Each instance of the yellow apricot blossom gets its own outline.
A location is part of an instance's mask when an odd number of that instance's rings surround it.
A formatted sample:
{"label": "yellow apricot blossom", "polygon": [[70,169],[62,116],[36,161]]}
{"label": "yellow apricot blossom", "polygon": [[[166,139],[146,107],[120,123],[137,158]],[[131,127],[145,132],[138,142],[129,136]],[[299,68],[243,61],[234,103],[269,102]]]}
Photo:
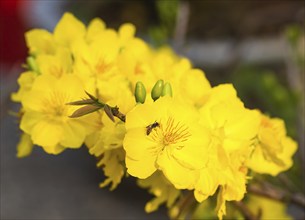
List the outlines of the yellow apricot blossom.
{"label": "yellow apricot blossom", "polygon": [[91,20],[88,26],[86,34],[86,39],[89,44],[97,38],[98,38],[100,33],[104,32],[106,28],[104,21],[99,18],[93,18],[95,19]]}
{"label": "yellow apricot blossom", "polygon": [[241,200],[246,192],[246,181],[247,169],[245,166],[245,161],[249,156],[253,148],[254,139],[257,135],[259,123],[259,114],[255,111],[246,109],[238,98],[235,90],[233,86],[229,85],[222,85],[212,88],[207,97],[203,105],[200,109],[200,123],[211,132],[212,142],[209,157],[209,161],[206,167],[201,170],[199,179],[195,186],[194,194],[196,199],[201,202],[215,193],[217,189],[220,185],[222,189],[219,193],[218,215],[220,219],[225,212],[225,201],[236,200]]}
{"label": "yellow apricot blossom", "polygon": [[35,56],[39,55],[40,54],[50,54],[50,55],[54,54],[56,50],[56,46],[53,35],[49,32],[47,30],[39,29],[34,29],[27,32],[26,31],[25,38],[27,46],[29,49],[29,54]]}
{"label": "yellow apricot blossom", "polygon": [[39,69],[39,73],[42,74],[48,74],[52,75],[56,77],[60,77],[65,74],[73,72],[72,71],[72,59],[71,52],[66,48],[62,47],[58,47],[55,53],[51,55],[47,54],[41,54],[36,57],[36,64]]}
{"label": "yellow apricot blossom", "polygon": [[[124,175],[126,170],[124,164],[125,156],[125,152],[123,148],[123,141],[126,131],[124,123],[117,118],[113,123],[109,118],[104,112],[99,112],[98,117],[95,118],[94,127],[94,132],[93,132],[85,138],[85,143],[89,149],[89,153],[100,159],[98,160],[97,166],[102,168],[107,179],[100,184],[100,187],[104,187],[111,183],[111,187],[110,190],[114,190],[120,182]],[[106,103],[112,106],[116,104],[123,107],[119,109],[123,113],[127,112],[135,105],[135,101],[130,91],[122,89],[117,88],[117,92],[111,95],[116,95],[113,99]]]}
{"label": "yellow apricot blossom", "polygon": [[120,182],[125,172],[124,161],[125,157],[125,153],[122,147],[123,140],[125,133],[125,128],[124,123],[116,119],[115,123],[109,119],[107,115],[103,112],[98,114],[95,121],[94,132],[87,136],[85,140],[85,144],[89,149],[89,153],[93,155],[98,158],[97,166],[102,168],[107,179],[103,181],[100,185],[100,187],[104,187],[111,183],[111,187],[110,190],[114,190]]}
{"label": "yellow apricot blossom", "polygon": [[119,73],[125,76],[131,83],[133,90],[137,81],[141,81],[146,87],[149,93],[153,85],[158,79],[153,75],[151,65],[153,62],[152,50],[144,41],[138,38],[134,38],[128,41],[128,44],[124,45],[123,49],[121,49],[116,61],[117,67],[118,65]]}
{"label": "yellow apricot blossom", "polygon": [[284,121],[280,119],[276,118],[271,118],[267,116],[260,113],[261,117],[257,143],[251,157],[247,163],[248,167],[258,173],[269,174],[275,176],[279,173],[288,169],[292,166],[292,155],[296,152],[297,148],[296,142],[287,136]]}
{"label": "yellow apricot blossom", "polygon": [[83,97],[83,87],[81,81],[76,76],[69,74],[58,79],[51,75],[41,75],[37,77],[31,89],[22,100],[22,105],[24,108],[25,112],[21,120],[20,127],[23,131],[31,136],[33,143],[43,147],[46,152],[54,154],[58,154],[65,148],[79,148],[82,144],[91,127],[88,118],[95,116],[92,114],[79,119],[69,118],[69,116],[76,110],[75,106],[66,105],[70,102],[79,99]]}
{"label": "yellow apricot blossom", "polygon": [[33,82],[34,82],[37,75],[37,74],[33,73],[35,72],[30,71],[26,71],[21,74],[18,79],[19,89],[17,92],[12,94],[11,97],[13,101],[17,102],[21,102],[22,99],[24,95],[27,92],[31,89]]}
{"label": "yellow apricot blossom", "polygon": [[76,18],[73,14],[66,12],[57,24],[54,30],[54,39],[57,44],[65,47],[70,48],[73,42],[79,39],[81,39],[85,37],[86,33],[86,28],[84,24]]}
{"label": "yellow apricot blossom", "polygon": [[157,170],[161,170],[169,181],[178,189],[192,189],[199,176],[198,170],[206,165],[208,157],[210,139],[208,132],[203,132],[205,128],[198,124],[198,119],[199,115],[197,111],[189,106],[175,102],[173,98],[169,97],[161,97],[156,102],[138,105],[126,115],[126,133],[123,144],[126,154],[126,160],[127,172],[133,176],[143,179],[149,177]]}

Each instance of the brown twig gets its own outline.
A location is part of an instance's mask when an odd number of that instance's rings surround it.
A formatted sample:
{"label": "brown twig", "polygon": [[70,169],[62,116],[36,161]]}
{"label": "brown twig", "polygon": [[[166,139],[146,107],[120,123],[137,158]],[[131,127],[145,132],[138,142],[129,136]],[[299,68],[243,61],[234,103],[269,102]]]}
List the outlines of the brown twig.
{"label": "brown twig", "polygon": [[113,107],[109,106],[109,105],[102,102],[97,98],[89,93],[85,91],[89,98],[90,99],[84,99],[67,103],[65,104],[69,105],[84,106],[80,108],[73,112],[71,116],[68,117],[73,118],[77,118],[97,111],[101,109],[105,110],[104,111],[110,119],[114,122],[114,117],[118,117],[121,121],[125,122],[127,116],[120,112],[118,107],[117,106]]}
{"label": "brown twig", "polygon": [[278,175],[278,178],[281,183],[285,185],[286,189],[290,190],[289,191],[289,192],[294,193],[298,191],[299,189],[299,187],[294,184],[291,180],[287,175],[288,174],[282,173]]}
{"label": "brown twig", "polygon": [[190,208],[195,201],[194,196],[192,191],[188,191],[178,202],[177,206],[179,207],[179,213],[172,219],[181,219],[182,217],[184,220],[183,215],[187,216],[185,215],[189,214],[187,213],[191,211]]}
{"label": "brown twig", "polygon": [[116,106],[114,107],[111,108],[111,109],[113,116],[117,117],[118,118],[123,122],[127,121],[126,120],[126,115],[120,112],[118,107]]}
{"label": "brown twig", "polygon": [[241,213],[245,218],[245,219],[250,220],[259,220],[261,215],[261,212],[260,212],[256,215],[250,210],[249,209],[243,202],[239,201],[232,201],[232,205],[233,203],[234,205]]}
{"label": "brown twig", "polygon": [[261,185],[256,184],[252,184],[248,186],[248,192],[251,193],[266,197],[272,199],[284,202],[289,202],[297,205],[303,208],[305,208],[305,196],[300,193],[298,193],[292,194],[288,192],[281,189],[276,188],[269,184],[265,183]]}

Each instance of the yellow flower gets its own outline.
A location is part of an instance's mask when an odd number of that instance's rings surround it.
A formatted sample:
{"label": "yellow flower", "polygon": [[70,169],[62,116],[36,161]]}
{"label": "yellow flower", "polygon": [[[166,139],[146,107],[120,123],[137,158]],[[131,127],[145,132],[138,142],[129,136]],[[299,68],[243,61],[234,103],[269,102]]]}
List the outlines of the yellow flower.
{"label": "yellow flower", "polygon": [[119,36],[120,40],[120,43],[121,49],[124,49],[125,45],[127,44],[134,39],[134,36],[136,29],[134,25],[130,23],[126,23],[122,25],[121,25],[118,31]]}
{"label": "yellow flower", "polygon": [[217,205],[216,209],[217,215],[219,219],[222,219],[223,215],[226,215],[226,201],[239,201],[243,199],[244,195],[246,192],[246,178],[247,170],[245,169],[235,170],[231,168],[232,169],[227,169],[225,172],[221,173],[223,175],[223,179],[225,182],[221,184],[221,186],[217,196]]}
{"label": "yellow flower", "polygon": [[124,175],[126,170],[124,164],[125,153],[123,149],[124,148],[118,148],[111,150],[105,151],[103,155],[97,164],[97,167],[101,167],[102,168],[107,179],[102,182],[99,186],[101,187],[105,187],[109,184],[111,184],[110,190],[114,190],[117,187]]}
{"label": "yellow flower", "polygon": [[18,79],[18,83],[20,87],[18,91],[17,92],[12,94],[11,97],[13,101],[17,102],[21,102],[22,98],[23,98],[24,94],[30,90],[35,79],[37,75],[34,72],[30,71],[26,71],[20,75]]}
{"label": "yellow flower", "polygon": [[70,73],[72,70],[72,59],[71,52],[66,48],[62,47],[58,47],[56,51],[53,55],[45,54],[38,55],[36,59],[36,63],[39,69],[40,74],[48,74],[52,75],[56,77],[60,77],[65,74]]}
{"label": "yellow flower", "polygon": [[[119,52],[119,41],[118,34],[112,30],[107,29],[99,33],[99,38],[94,39],[89,43],[82,39],[75,41],[72,46],[72,51],[74,59],[73,71],[85,84],[85,90],[94,94],[105,102],[116,96],[117,91],[123,88],[125,90],[129,89],[129,83],[123,75],[119,73],[118,68],[116,64],[116,60]],[[115,84],[117,86],[112,86]]]}
{"label": "yellow flower", "polygon": [[40,54],[54,54],[56,50],[56,45],[52,34],[49,32],[45,30],[41,29],[34,29],[27,32],[26,31],[25,38],[27,46],[29,49],[29,54],[35,56],[39,55]]}
{"label": "yellow flower", "polygon": [[208,132],[204,132],[204,128],[198,124],[198,112],[189,106],[178,103],[173,99],[169,97],[161,97],[155,102],[147,104],[138,105],[126,115],[126,128],[127,132],[124,139],[123,145],[126,152],[126,164],[129,174],[142,179],[146,178],[153,174],[157,169],[161,170],[171,183],[178,189],[187,188],[192,189],[198,177],[198,170],[206,165],[207,161],[210,141]]}
{"label": "yellow flower", "polygon": [[131,83],[133,90],[137,81],[142,81],[146,88],[149,93],[154,84],[158,79],[153,75],[151,66],[152,58],[152,51],[150,47],[142,40],[137,38],[132,38],[134,39],[128,41],[128,44],[124,45],[124,47],[118,55],[116,63],[119,69],[119,73],[125,76]]}
{"label": "yellow flower", "polygon": [[105,151],[114,149],[122,147],[123,140],[125,133],[125,127],[123,123],[117,119],[115,123],[109,119],[109,117],[104,113],[99,117],[101,117],[101,121],[97,124],[100,125],[96,127],[96,131],[90,135],[86,138],[86,144],[89,148],[89,152],[97,157],[101,156]]}
{"label": "yellow flower", "polygon": [[[99,117],[96,117],[95,124],[95,131],[91,134],[86,137],[85,143],[89,149],[89,153],[93,155],[99,159],[97,166],[102,168],[107,179],[99,185],[103,187],[111,183],[112,184],[110,190],[115,189],[120,182],[125,172],[124,160],[125,158],[125,152],[123,148],[123,140],[126,132],[125,125],[123,122],[116,118],[115,117],[115,122],[111,121],[107,115],[103,112],[99,112]],[[120,112],[125,113],[131,109],[135,104],[134,98],[129,90],[122,90],[119,88],[117,88],[118,92],[112,95],[118,95],[108,102],[106,103],[112,106],[116,105],[120,106]]]}
{"label": "yellow flower", "polygon": [[214,194],[220,185],[222,189],[218,196],[218,214],[221,219],[225,212],[225,202],[232,200],[241,200],[246,192],[246,178],[247,170],[244,165],[252,150],[255,136],[257,135],[259,123],[259,117],[258,112],[246,109],[236,95],[236,92],[232,85],[224,84],[213,88],[207,95],[200,110],[200,123],[211,132],[212,142],[207,166],[201,169],[199,178],[195,186],[194,194],[197,201],[202,202],[208,197]]}
{"label": "yellow flower", "polygon": [[124,123],[115,118],[116,122],[111,121],[107,115],[104,112],[99,114],[99,117],[97,117],[95,131],[91,134],[85,139],[85,143],[89,149],[89,153],[93,155],[98,158],[97,166],[102,168],[107,179],[100,184],[100,187],[104,187],[111,183],[112,185],[110,190],[114,190],[120,182],[125,172],[124,161],[125,153],[122,147],[122,144],[125,133],[125,128]]}
{"label": "yellow flower", "polygon": [[59,45],[61,45],[70,48],[71,44],[76,40],[84,38],[86,33],[86,29],[85,25],[70,13],[64,13],[64,14],[56,26],[54,30],[54,36],[55,42]]}
{"label": "yellow flower", "polygon": [[94,117],[94,114],[77,119],[68,118],[77,108],[77,107],[65,104],[72,101],[78,100],[84,96],[84,92],[82,84],[76,76],[68,74],[58,79],[51,75],[42,75],[38,76],[33,84],[32,88],[21,101],[25,111],[21,121],[20,127],[23,131],[31,136],[33,143],[43,147],[46,152],[55,154],[59,153],[66,148],[79,148],[82,144],[86,136],[90,131],[91,127],[89,123],[90,121],[90,117]]}
{"label": "yellow flower", "polygon": [[249,168],[250,168],[256,172],[261,173],[270,174],[276,176],[277,174],[290,168],[293,164],[292,157],[297,150],[297,146],[296,142],[286,135],[286,131],[284,121],[280,119],[274,118],[270,118],[262,114],[261,115],[260,126],[258,136],[258,143],[255,147],[255,149],[251,156],[251,157],[247,164]]}
{"label": "yellow flower", "polygon": [[86,37],[87,41],[89,44],[97,38],[98,38],[100,33],[104,32],[106,30],[106,26],[103,20],[102,20],[98,18],[94,18],[89,24],[87,30]]}
{"label": "yellow flower", "polygon": [[116,32],[112,30],[104,30],[98,39],[96,39],[89,44],[83,39],[79,39],[72,44],[72,48],[73,56],[75,60],[75,72],[85,79],[91,77],[96,77],[102,79],[108,78],[113,75],[114,71],[116,71],[115,63],[117,55],[119,51],[119,41],[118,36]]}
{"label": "yellow flower", "polygon": [[181,97],[186,101],[196,106],[201,107],[204,103],[207,97],[207,96],[211,89],[211,86],[205,75],[203,71],[198,69],[189,69],[183,73],[179,79],[179,85],[178,83],[179,88],[175,89],[175,84],[173,84],[174,90],[174,91],[178,91],[177,92],[176,96],[180,96]]}

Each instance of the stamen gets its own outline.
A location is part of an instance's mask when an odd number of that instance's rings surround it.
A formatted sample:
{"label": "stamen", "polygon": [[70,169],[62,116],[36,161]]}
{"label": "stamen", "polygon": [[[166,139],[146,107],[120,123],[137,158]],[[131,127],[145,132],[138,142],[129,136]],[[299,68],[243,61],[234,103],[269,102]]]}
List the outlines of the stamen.
{"label": "stamen", "polygon": [[111,64],[106,62],[104,58],[103,60],[102,57],[95,66],[96,73],[98,74],[102,74],[106,72],[111,68]]}
{"label": "stamen", "polygon": [[146,136],[154,141],[162,145],[162,149],[160,149],[156,147],[152,147],[152,153],[157,153],[165,147],[172,144],[176,144],[179,143],[178,149],[182,149],[184,147],[183,142],[187,141],[188,139],[191,135],[189,132],[189,128],[185,125],[180,122],[175,123],[174,119],[171,117],[169,117],[166,122],[166,123],[161,122],[163,121],[159,121],[158,120],[159,126],[153,129],[152,130],[149,136]]}
{"label": "stamen", "polygon": [[170,117],[167,122],[165,129],[163,130],[163,134],[164,136],[163,143],[166,145],[179,143],[177,142],[183,142],[187,141],[188,137],[190,137],[191,136],[189,132],[188,131],[188,127],[184,125],[179,122],[175,124],[174,121],[174,119]]}

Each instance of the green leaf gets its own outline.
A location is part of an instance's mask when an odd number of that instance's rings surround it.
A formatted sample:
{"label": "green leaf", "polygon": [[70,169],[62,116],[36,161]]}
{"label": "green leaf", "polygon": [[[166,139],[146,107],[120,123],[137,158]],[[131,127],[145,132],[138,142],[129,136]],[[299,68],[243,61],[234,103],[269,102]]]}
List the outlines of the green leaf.
{"label": "green leaf", "polygon": [[88,106],[85,106],[77,110],[70,116],[68,117],[73,118],[75,118],[83,116],[96,111],[100,110],[103,107],[91,105],[86,105]]}
{"label": "green leaf", "polygon": [[85,100],[81,100],[67,103],[65,104],[69,105],[84,105],[95,104],[95,101],[91,99],[83,99]]}
{"label": "green leaf", "polygon": [[112,110],[112,108],[108,105],[107,104],[104,106],[104,110],[108,117],[114,122],[115,122],[114,117]]}

